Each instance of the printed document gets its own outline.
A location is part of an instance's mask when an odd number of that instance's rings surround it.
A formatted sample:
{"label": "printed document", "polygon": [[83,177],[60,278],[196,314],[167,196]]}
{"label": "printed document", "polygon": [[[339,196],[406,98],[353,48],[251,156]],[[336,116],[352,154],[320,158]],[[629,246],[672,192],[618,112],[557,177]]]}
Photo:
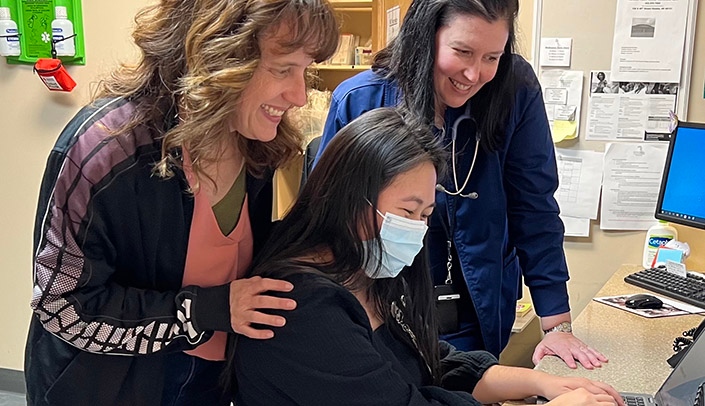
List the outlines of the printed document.
{"label": "printed document", "polygon": [[591,71],[590,95],[588,105],[586,140],[619,141],[653,141],[663,139],[670,132],[669,125],[671,121],[669,112],[676,110],[677,83],[615,82],[611,80],[609,71]]}
{"label": "printed document", "polygon": [[609,143],[605,152],[600,224],[601,230],[647,230],[655,221],[654,214],[668,146],[666,143]]}
{"label": "printed document", "polygon": [[683,55],[685,44],[685,34],[689,0],[617,0],[617,8],[611,68],[613,80],[628,82],[659,82],[676,83],[680,82]]}
{"label": "printed document", "polygon": [[541,38],[541,45],[540,62],[541,66],[564,67],[570,67],[571,58],[572,42],[572,38]]}
{"label": "printed document", "polygon": [[579,218],[592,219],[597,219],[603,170],[604,153],[599,152],[568,149],[556,149],[556,159],[558,167],[559,181],[559,187],[554,195],[560,207],[561,215]]}
{"label": "printed document", "polygon": [[399,33],[401,20],[400,13],[400,6],[395,6],[386,10],[387,17],[386,20],[386,30],[387,28],[386,42],[387,46]]}

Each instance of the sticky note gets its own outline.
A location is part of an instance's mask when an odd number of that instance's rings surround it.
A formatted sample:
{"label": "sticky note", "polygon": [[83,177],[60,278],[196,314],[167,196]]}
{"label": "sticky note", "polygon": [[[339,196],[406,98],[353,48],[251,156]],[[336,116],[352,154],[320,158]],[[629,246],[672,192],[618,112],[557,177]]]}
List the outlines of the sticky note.
{"label": "sticky note", "polygon": [[577,121],[557,120],[553,120],[552,133],[553,142],[557,143],[566,139],[572,139],[576,138],[577,134]]}

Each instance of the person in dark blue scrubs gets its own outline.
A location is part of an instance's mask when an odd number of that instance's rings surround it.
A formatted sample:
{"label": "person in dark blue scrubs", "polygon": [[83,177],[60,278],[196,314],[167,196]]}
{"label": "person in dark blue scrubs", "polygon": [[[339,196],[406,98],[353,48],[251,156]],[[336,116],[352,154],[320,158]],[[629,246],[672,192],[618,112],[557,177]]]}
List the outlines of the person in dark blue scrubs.
{"label": "person in dark blue scrubs", "polygon": [[449,153],[449,174],[438,182],[436,200],[438,207],[431,219],[427,245],[429,249],[433,277],[439,299],[438,306],[443,338],[462,350],[484,349],[498,356],[507,344],[515,316],[515,306],[522,293],[522,278],[528,287],[545,335],[533,354],[534,363],[546,355],[558,355],[573,369],[577,361],[590,370],[608,360],[572,334],[570,310],[566,283],[569,278],[563,247],[564,227],[553,195],[558,185],[556,161],[540,86],[532,67],[520,56],[513,53],[518,0],[417,0],[412,2],[398,36],[375,56],[373,67],[343,82],[334,92],[319,151],[319,156],[339,129],[366,111],[382,106],[404,105],[434,129]]}

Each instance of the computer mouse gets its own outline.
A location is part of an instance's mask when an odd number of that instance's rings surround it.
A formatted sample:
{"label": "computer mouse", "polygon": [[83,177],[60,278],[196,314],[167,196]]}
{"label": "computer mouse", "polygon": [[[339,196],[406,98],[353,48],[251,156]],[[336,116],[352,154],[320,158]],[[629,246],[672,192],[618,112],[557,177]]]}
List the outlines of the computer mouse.
{"label": "computer mouse", "polygon": [[625,302],[626,307],[636,309],[659,309],[663,306],[663,302],[658,298],[652,295],[646,294],[635,294],[637,295],[630,296]]}

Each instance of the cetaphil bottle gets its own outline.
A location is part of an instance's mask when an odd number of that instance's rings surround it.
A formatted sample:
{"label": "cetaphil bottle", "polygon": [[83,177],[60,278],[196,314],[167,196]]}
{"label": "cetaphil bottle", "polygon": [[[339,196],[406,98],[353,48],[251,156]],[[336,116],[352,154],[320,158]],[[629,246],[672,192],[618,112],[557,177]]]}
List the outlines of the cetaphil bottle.
{"label": "cetaphil bottle", "polygon": [[0,38],[0,56],[19,56],[21,52],[18,28],[16,22],[11,19],[11,11],[9,7],[0,7]]}
{"label": "cetaphil bottle", "polygon": [[659,247],[663,246],[671,240],[677,240],[677,230],[665,221],[659,219],[659,223],[654,225],[647,230],[644,246],[643,257],[643,261],[642,265],[646,268],[650,268],[657,251]]}
{"label": "cetaphil bottle", "polygon": [[72,22],[68,18],[66,6],[55,6],[55,20],[51,22],[53,40],[55,41],[55,48],[58,56],[75,56],[75,43],[74,38],[67,38],[74,35],[74,28]]}

